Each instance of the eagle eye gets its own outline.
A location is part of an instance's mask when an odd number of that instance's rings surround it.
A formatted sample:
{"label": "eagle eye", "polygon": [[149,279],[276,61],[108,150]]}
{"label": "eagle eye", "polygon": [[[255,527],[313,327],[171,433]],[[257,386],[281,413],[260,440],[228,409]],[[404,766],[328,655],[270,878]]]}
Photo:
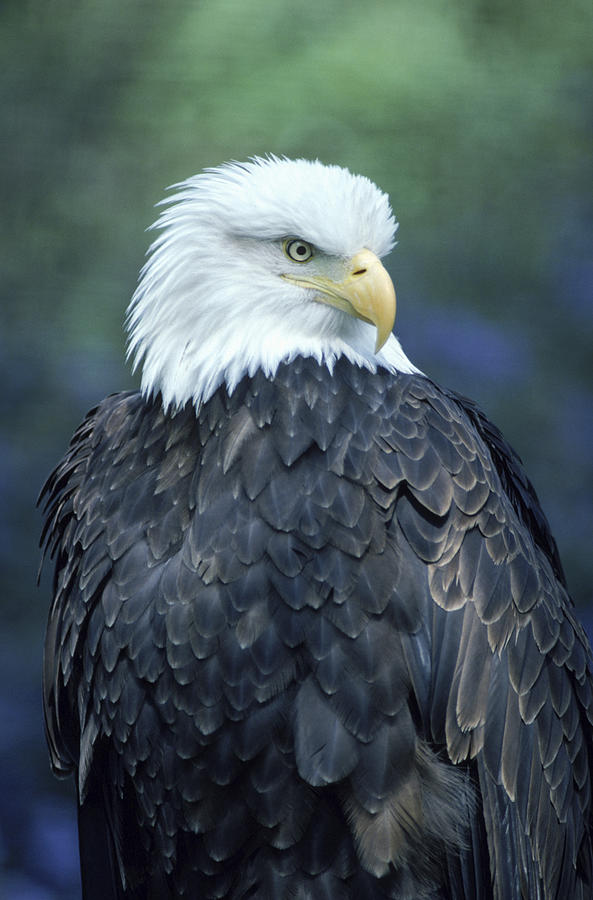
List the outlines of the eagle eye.
{"label": "eagle eye", "polygon": [[314,254],[312,245],[303,240],[295,238],[287,238],[282,244],[285,255],[289,257],[293,261],[302,263],[306,262],[312,258]]}

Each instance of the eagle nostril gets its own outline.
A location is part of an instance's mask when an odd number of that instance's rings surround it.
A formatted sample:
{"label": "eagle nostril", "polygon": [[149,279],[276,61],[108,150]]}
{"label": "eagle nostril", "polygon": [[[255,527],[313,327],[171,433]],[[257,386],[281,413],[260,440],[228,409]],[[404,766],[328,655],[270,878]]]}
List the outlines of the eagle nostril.
{"label": "eagle nostril", "polygon": [[365,274],[367,270],[366,268],[360,268],[362,269],[358,269],[352,273],[353,276]]}

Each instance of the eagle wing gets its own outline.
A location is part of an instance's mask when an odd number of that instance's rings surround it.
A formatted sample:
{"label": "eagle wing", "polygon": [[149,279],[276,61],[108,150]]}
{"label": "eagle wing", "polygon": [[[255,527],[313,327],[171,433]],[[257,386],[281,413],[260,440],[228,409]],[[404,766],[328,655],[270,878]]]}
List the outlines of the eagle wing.
{"label": "eagle wing", "polygon": [[478,779],[496,897],[586,897],[591,885],[591,819],[592,707],[590,654],[586,637],[574,617],[556,547],[534,491],[516,455],[475,404],[440,390],[427,380],[412,381],[404,403],[390,419],[391,427],[385,438],[397,461],[388,456],[390,470],[401,470],[394,506],[394,531],[426,565],[425,589],[428,605],[421,629],[405,640],[416,696],[420,698],[424,729],[456,765],[471,762]]}

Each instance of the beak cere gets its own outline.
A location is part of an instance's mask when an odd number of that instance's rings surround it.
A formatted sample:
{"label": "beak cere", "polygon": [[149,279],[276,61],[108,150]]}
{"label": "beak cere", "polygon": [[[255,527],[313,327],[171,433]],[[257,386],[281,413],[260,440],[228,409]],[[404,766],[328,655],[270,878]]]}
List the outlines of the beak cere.
{"label": "beak cere", "polygon": [[375,353],[379,352],[391,333],[395,319],[396,305],[396,296],[392,280],[378,257],[368,249],[362,249],[352,258],[349,265],[349,271],[343,281],[337,282],[322,276],[296,276],[288,273],[282,277],[300,286],[315,290],[317,300],[337,308],[376,327],[376,340]]}

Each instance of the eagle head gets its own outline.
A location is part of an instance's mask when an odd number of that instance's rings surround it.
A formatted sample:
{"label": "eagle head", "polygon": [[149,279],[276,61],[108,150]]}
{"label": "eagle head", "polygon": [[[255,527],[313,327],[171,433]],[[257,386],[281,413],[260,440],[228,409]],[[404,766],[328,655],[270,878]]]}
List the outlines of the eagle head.
{"label": "eagle head", "polygon": [[128,311],[129,355],[134,356],[134,368],[142,363],[142,390],[147,394],[161,393],[165,408],[206,401],[222,382],[231,393],[241,378],[259,369],[272,376],[281,362],[289,362],[299,355],[313,357],[331,369],[336,359],[344,354],[354,363],[375,370],[377,365],[415,372],[391,332],[395,316],[395,293],[391,279],[380,261],[392,248],[397,227],[387,195],[367,178],[317,161],[268,157],[211,168],[176,186],[153,228],[161,232],[152,244]]}

